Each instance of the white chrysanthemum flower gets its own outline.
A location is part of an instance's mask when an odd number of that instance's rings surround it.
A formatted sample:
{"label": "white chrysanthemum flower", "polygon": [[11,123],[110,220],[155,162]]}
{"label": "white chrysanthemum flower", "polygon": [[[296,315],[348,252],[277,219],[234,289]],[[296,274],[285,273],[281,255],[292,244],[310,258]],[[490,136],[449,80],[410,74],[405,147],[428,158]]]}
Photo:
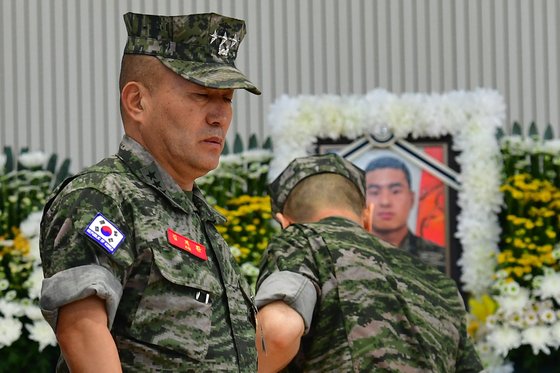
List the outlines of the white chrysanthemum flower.
{"label": "white chrysanthemum flower", "polygon": [[9,290],[9,291],[5,293],[4,297],[9,303],[9,301],[13,301],[17,296],[17,292],[14,290]]}
{"label": "white chrysanthemum flower", "polygon": [[502,280],[508,278],[509,276],[508,272],[502,269],[503,270],[500,270],[496,271],[495,275],[497,279]]}
{"label": "white chrysanthemum flower", "polygon": [[551,335],[549,327],[543,326],[533,326],[522,331],[522,344],[529,344],[532,348],[533,354],[537,355],[541,351],[548,355],[550,352],[549,346],[554,346],[554,341]]}
{"label": "white chrysanthemum flower", "polygon": [[554,272],[545,274],[539,287],[534,289],[534,294],[538,296],[542,299],[554,298],[558,302],[560,303],[560,273]]}
{"label": "white chrysanthemum flower", "polygon": [[28,295],[30,299],[38,299],[41,293],[41,288],[44,277],[42,269],[39,267],[35,267],[35,268],[26,281],[25,286],[29,287],[28,288]]}
{"label": "white chrysanthemum flower", "polygon": [[27,218],[20,223],[20,229],[22,234],[27,238],[36,237],[39,233],[40,228],[40,224],[42,217],[42,210],[37,212],[33,212],[28,215]]}
{"label": "white chrysanthemum flower", "polygon": [[23,315],[24,313],[23,307],[19,303],[10,301],[8,301],[5,299],[0,299],[0,313],[5,317],[19,317]]}
{"label": "white chrysanthemum flower", "polygon": [[492,353],[493,350],[491,345],[485,341],[480,341],[475,343],[475,347],[476,351],[480,354],[488,354]]}
{"label": "white chrysanthemum flower", "polygon": [[529,301],[529,293],[528,289],[524,288],[520,288],[518,294],[515,296],[498,296],[495,298],[498,303],[500,307],[504,312],[507,317],[514,312],[522,312],[524,308],[525,308]]}
{"label": "white chrysanthemum flower", "polygon": [[245,151],[241,153],[241,155],[244,161],[249,163],[254,162],[266,162],[270,161],[273,157],[272,151],[264,149],[251,149]]}
{"label": "white chrysanthemum flower", "polygon": [[[13,246],[14,242],[13,240],[0,240],[0,247],[8,247]],[[9,199],[11,197],[10,195]]]}
{"label": "white chrysanthemum flower", "polygon": [[524,319],[525,323],[529,326],[534,326],[538,323],[539,319],[538,314],[534,311],[530,310],[532,311],[527,311],[524,315]]}
{"label": "white chrysanthemum flower", "polygon": [[8,288],[10,284],[8,280],[6,279],[0,279],[0,291],[4,291],[4,290],[8,289]]}
{"label": "white chrysanthemum flower", "polygon": [[498,324],[499,318],[497,314],[490,314],[492,315],[488,315],[486,319],[486,327],[490,330],[494,329]]}
{"label": "white chrysanthemum flower", "polygon": [[527,305],[527,310],[533,311],[537,313],[538,315],[543,308],[543,303],[541,302],[537,302],[533,301]]}
{"label": "white chrysanthemum flower", "polygon": [[39,243],[40,239],[39,235],[36,235],[36,236],[29,239],[29,254],[28,254],[30,258],[33,258],[33,263],[34,267],[39,267],[41,264],[40,249],[40,245]]}
{"label": "white chrysanthemum flower", "polygon": [[510,325],[520,329],[524,327],[525,323],[523,315],[518,312],[514,312],[507,317],[507,321]]}
{"label": "white chrysanthemum flower", "polygon": [[7,161],[7,156],[5,154],[1,153],[0,154],[0,174],[2,174]]}
{"label": "white chrysanthemum flower", "polygon": [[246,275],[252,277],[257,276],[259,272],[259,269],[252,264],[250,263],[243,263],[241,266],[241,272]]}
{"label": "white chrysanthemum flower", "polygon": [[518,295],[520,291],[520,285],[515,281],[510,281],[512,282],[507,283],[504,290],[505,290],[505,295],[508,295],[514,297]]}
{"label": "white chrysanthemum flower", "polygon": [[18,160],[24,167],[29,168],[41,167],[45,164],[48,159],[48,155],[43,152],[39,151],[29,152],[19,155]]}
{"label": "white chrysanthemum flower", "polygon": [[533,277],[533,278],[531,282],[533,289],[537,289],[538,288],[542,285],[542,280],[543,282],[544,277],[540,275]]}
{"label": "white chrysanthemum flower", "polygon": [[501,356],[496,354],[493,348],[486,342],[479,342],[475,344],[475,348],[481,360],[482,364],[485,369],[480,373],[484,373],[507,372],[498,369],[504,365],[504,358]]}
{"label": "white chrysanthemum flower", "polygon": [[552,323],[556,322],[557,319],[556,314],[552,309],[548,308],[543,308],[539,313],[539,319],[548,324],[552,324]]}
{"label": "white chrysanthemum flower", "polygon": [[491,331],[487,336],[487,340],[489,344],[493,346],[497,354],[505,357],[510,350],[518,348],[521,344],[521,335],[517,329],[510,327],[506,326],[504,327],[498,327]]}
{"label": "white chrysanthemum flower", "polygon": [[240,256],[242,254],[240,249],[236,246],[230,246],[229,248],[232,255],[236,258]]}
{"label": "white chrysanthemum flower", "polygon": [[503,309],[498,308],[494,313],[496,316],[498,320],[503,320],[510,316],[509,315],[509,313],[507,316]]}
{"label": "white chrysanthemum flower", "polygon": [[560,346],[560,322],[555,322],[550,328],[550,332],[554,346],[556,348]]}
{"label": "white chrysanthemum flower", "polygon": [[10,317],[0,317],[0,349],[4,347],[9,346],[14,342],[20,338],[22,330],[22,323],[18,319]]}
{"label": "white chrysanthemum flower", "polygon": [[26,328],[29,332],[29,339],[30,339],[39,343],[39,351],[42,351],[46,347],[50,345],[52,346],[56,346],[57,340],[55,335],[52,329],[48,323],[44,320],[37,320],[31,325],[27,324]]}
{"label": "white chrysanthemum flower", "polygon": [[542,150],[550,154],[559,154],[560,152],[560,139],[552,139],[545,141],[542,145]]}
{"label": "white chrysanthemum flower", "polygon": [[35,321],[38,320],[44,320],[40,307],[34,304],[31,304],[26,307],[24,311],[26,316],[30,319]]}
{"label": "white chrysanthemum flower", "polygon": [[482,371],[481,373],[514,373],[514,368],[513,363],[509,362],[504,362],[503,359],[499,365],[492,365]]}

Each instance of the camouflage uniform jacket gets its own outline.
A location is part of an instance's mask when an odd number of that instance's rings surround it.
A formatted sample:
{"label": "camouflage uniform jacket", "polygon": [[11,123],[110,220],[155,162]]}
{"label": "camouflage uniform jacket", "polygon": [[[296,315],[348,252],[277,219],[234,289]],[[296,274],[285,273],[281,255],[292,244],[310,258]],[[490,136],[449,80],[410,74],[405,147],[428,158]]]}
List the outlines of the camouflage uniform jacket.
{"label": "camouflage uniform jacket", "polygon": [[[46,205],[41,228],[41,254],[45,278],[42,289],[41,306],[45,318],[55,328],[58,307],[93,294],[105,299],[112,333],[116,342],[123,369],[136,372],[171,371],[177,372],[256,371],[256,352],[254,344],[253,309],[248,286],[230,252],[229,247],[213,225],[225,220],[206,203],[199,189],[195,187],[191,199],[138,143],[125,136],[117,155],[106,159],[65,182]],[[99,213],[125,236],[113,254],[83,232]],[[204,247],[208,259],[203,259]]]}
{"label": "camouflage uniform jacket", "polygon": [[300,351],[289,366],[289,371],[324,372],[397,372],[401,373],[420,372],[479,372],[482,368],[472,343],[466,335],[466,313],[455,283],[435,269],[420,263],[406,252],[387,246],[354,222],[338,217],[330,217],[319,222],[293,225],[271,240],[263,258],[258,284],[257,297],[261,291],[260,287],[266,278],[280,271],[296,272],[309,279],[317,290],[317,299],[309,332],[303,337]]}
{"label": "camouflage uniform jacket", "polygon": [[425,263],[433,266],[439,269],[442,273],[446,273],[446,261],[445,248],[423,238],[415,235],[409,230],[404,239],[399,246],[399,248],[406,250],[412,255],[417,257]]}

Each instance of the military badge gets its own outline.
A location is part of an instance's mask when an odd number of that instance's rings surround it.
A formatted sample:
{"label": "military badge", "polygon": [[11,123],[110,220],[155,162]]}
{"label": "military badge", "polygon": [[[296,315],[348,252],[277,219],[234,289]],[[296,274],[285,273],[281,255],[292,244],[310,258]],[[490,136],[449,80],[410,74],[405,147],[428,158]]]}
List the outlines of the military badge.
{"label": "military badge", "polygon": [[102,246],[105,250],[111,254],[115,252],[124,239],[125,237],[119,229],[99,212],[90,224],[86,228],[84,231],[86,235]]}
{"label": "military badge", "polygon": [[168,241],[171,245],[176,247],[189,253],[203,260],[207,260],[207,255],[205,246],[201,244],[187,238],[168,228],[167,233]]}

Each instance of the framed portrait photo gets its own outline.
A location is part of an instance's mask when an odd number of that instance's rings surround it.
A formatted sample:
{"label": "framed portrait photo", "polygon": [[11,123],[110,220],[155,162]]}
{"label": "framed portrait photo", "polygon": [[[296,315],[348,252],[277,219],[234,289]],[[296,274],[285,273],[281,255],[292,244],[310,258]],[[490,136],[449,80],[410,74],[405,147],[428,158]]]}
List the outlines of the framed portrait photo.
{"label": "framed portrait photo", "polygon": [[[451,140],[449,136],[439,138],[406,139],[406,146],[402,147],[403,141],[381,142],[369,139],[354,141],[347,139],[316,139],[316,154],[337,153],[352,161],[357,166],[366,172],[366,185],[368,196],[368,202],[373,202],[375,206],[392,203],[389,196],[383,201],[373,195],[382,195],[376,191],[376,174],[369,169],[378,167],[389,162],[393,166],[403,167],[402,175],[409,185],[413,198],[412,203],[402,207],[402,213],[392,219],[405,219],[407,227],[411,233],[432,244],[443,252],[444,258],[445,273],[456,280],[460,278],[460,269],[457,265],[457,261],[461,254],[460,242],[453,236],[457,222],[457,173],[458,165],[451,147]],[[432,172],[434,165],[441,172]],[[393,203],[392,209],[397,209],[398,203]]]}
{"label": "framed portrait photo", "polygon": [[268,177],[272,181],[293,158],[314,154],[336,151],[362,168],[381,153],[394,154],[410,166],[411,182],[414,194],[411,217],[407,223],[411,230],[439,244],[445,244],[445,271],[457,282],[462,293],[478,294],[486,291],[491,284],[498,244],[500,228],[497,215],[501,205],[500,184],[500,153],[495,131],[504,124],[505,108],[503,97],[496,91],[481,89],[470,91],[452,91],[440,93],[411,93],[395,94],[379,88],[362,95],[316,95],[282,96],[271,105],[268,119],[274,144]]}

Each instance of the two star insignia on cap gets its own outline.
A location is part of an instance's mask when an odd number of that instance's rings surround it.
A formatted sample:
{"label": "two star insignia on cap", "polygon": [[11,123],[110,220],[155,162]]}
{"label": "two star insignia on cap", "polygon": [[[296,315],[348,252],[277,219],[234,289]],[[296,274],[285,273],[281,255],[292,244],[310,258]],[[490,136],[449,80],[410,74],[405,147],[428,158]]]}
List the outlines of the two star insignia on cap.
{"label": "two star insignia on cap", "polygon": [[238,41],[235,35],[233,38],[228,37],[226,32],[224,32],[224,34],[220,36],[217,32],[217,30],[215,30],[213,34],[211,36],[210,44],[211,44],[218,39],[221,39],[220,43],[218,47],[218,55],[225,56],[229,55],[230,48],[233,48],[238,42]]}

